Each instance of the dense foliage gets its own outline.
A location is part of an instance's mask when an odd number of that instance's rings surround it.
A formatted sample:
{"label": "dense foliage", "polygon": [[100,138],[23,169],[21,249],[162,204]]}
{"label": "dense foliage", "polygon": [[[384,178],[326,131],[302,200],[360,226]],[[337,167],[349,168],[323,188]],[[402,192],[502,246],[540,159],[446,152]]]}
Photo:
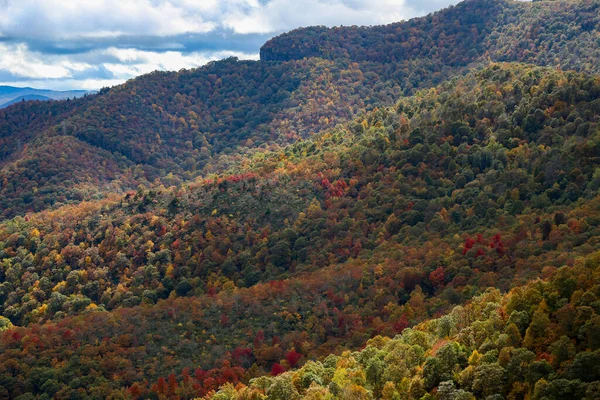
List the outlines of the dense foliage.
{"label": "dense foliage", "polygon": [[361,28],[308,28],[283,35],[264,45],[259,63],[229,59],[188,71],[150,74],[84,98],[62,102],[14,104],[0,113],[0,398],[33,399],[298,399],[572,399],[600,397],[600,306],[600,102],[598,0],[527,2],[471,0],[421,19],[381,27]]}
{"label": "dense foliage", "polygon": [[[0,112],[0,217],[8,217],[91,198],[105,192],[107,186],[114,192],[136,189],[140,184],[149,186],[156,181],[167,185],[178,184],[199,174],[214,169],[215,161],[223,154],[235,154],[266,144],[284,144],[333,127],[338,123],[347,121],[374,104],[390,104],[400,91],[395,85],[380,87],[365,78],[357,65],[316,59],[290,62],[276,65],[238,60],[231,58],[194,70],[171,73],[155,72],[93,96],[69,102],[35,103],[19,104]],[[88,153],[96,153],[92,162],[84,156]],[[65,161],[49,160],[47,156]]]}
{"label": "dense foliage", "polygon": [[[552,276],[557,267],[573,265],[577,256],[593,253],[600,235],[599,112],[600,80],[593,76],[513,64],[498,64],[402,100],[393,108],[380,108],[355,121],[280,150],[257,152],[245,158],[223,159],[229,170],[176,188],[139,189],[121,198],[81,204],[0,224],[1,309],[5,324],[21,326],[7,330],[0,342],[1,383],[12,398],[28,392],[63,398],[82,396],[203,396],[226,382],[243,382],[269,372],[275,375],[306,361],[360,346],[376,335],[391,336],[414,324],[449,311],[492,286],[505,291],[541,276]],[[434,390],[439,381],[422,389]]]}
{"label": "dense foliage", "polygon": [[493,61],[525,62],[540,65],[550,65],[565,69],[573,69],[593,73],[599,73],[597,60],[600,55],[600,44],[598,40],[600,29],[600,2],[593,0],[527,2],[507,0],[468,0],[423,18],[383,26],[367,27],[308,27],[288,32],[267,42],[261,49],[261,59],[265,61],[287,61],[313,57],[337,60],[346,59],[376,70],[382,75],[400,81],[404,92],[409,93],[421,86],[420,80],[443,79],[474,63]]}
{"label": "dense foliage", "polygon": [[553,270],[548,281],[536,281],[514,289],[504,296],[497,290],[490,289],[466,306],[459,306],[443,317],[425,322],[391,339],[378,336],[368,341],[366,348],[357,352],[345,351],[339,356],[331,355],[320,362],[309,361],[300,369],[275,376],[252,379],[249,385],[226,385],[217,393],[206,397],[212,399],[328,399],[332,398],[355,399],[476,399],[597,399],[600,395],[600,301],[600,252],[580,260],[573,266]]}

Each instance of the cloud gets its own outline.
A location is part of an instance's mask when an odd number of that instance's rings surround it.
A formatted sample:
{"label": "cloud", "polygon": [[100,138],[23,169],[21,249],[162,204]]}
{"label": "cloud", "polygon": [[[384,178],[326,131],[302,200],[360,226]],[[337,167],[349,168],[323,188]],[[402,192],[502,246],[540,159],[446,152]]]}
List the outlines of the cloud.
{"label": "cloud", "polygon": [[209,61],[232,55],[255,58],[261,45],[272,36],[301,26],[318,25],[336,26],[343,25],[371,25],[388,23],[421,15],[458,2],[457,0],[433,0],[426,2],[418,0],[95,0],[91,1],[71,0],[0,0],[0,79],[7,83],[42,84],[46,86],[76,88],[112,84],[155,69],[174,70],[199,66]]}
{"label": "cloud", "polygon": [[46,37],[65,40],[76,38],[94,38],[117,37],[125,35],[139,35],[166,36],[192,32],[210,32],[216,27],[214,22],[204,20],[201,14],[202,8],[189,6],[183,8],[180,3],[188,3],[175,1],[127,0],[98,0],[90,1],[68,0],[7,0],[0,18],[0,27],[5,35],[22,38],[35,38]]}
{"label": "cloud", "polygon": [[205,42],[207,46],[216,43],[226,51],[227,41],[219,38],[227,38],[239,43],[252,38],[251,34],[274,34],[302,26],[315,25],[369,25],[387,23],[420,15],[459,2],[455,0],[433,0],[425,2],[418,0],[96,0],[92,1],[70,0],[0,0],[0,41],[25,42],[32,48],[60,53],[73,53],[90,50],[99,46],[113,46],[175,50],[178,46],[184,53],[191,43],[181,43],[191,38]]}
{"label": "cloud", "polygon": [[22,44],[12,46],[0,45],[0,51],[2,55],[0,58],[0,69],[16,77],[25,78],[41,78],[56,79],[71,77],[70,69],[77,70],[85,67],[84,65],[66,60],[64,63],[49,63],[40,56],[29,52],[26,46]]}
{"label": "cloud", "polygon": [[243,59],[257,59],[259,55],[229,51],[181,53],[173,51],[161,52],[145,51],[132,48],[125,49],[113,47],[72,55],[64,55],[44,54],[32,51],[24,44],[10,45],[0,43],[0,85],[41,87],[55,90],[80,89],[98,89],[105,86],[112,86],[123,82],[134,77],[157,70],[178,70],[184,68],[194,68],[212,61],[233,56]]}
{"label": "cloud", "polygon": [[306,0],[302,1],[288,0],[272,0],[264,3],[256,3],[244,9],[238,9],[227,15],[223,19],[224,26],[238,33],[246,34],[251,33],[263,33],[274,32],[292,29],[302,26],[321,25],[331,26],[344,25],[369,25],[386,24],[408,19],[426,14],[459,2],[458,0],[434,0],[430,1],[414,0]]}
{"label": "cloud", "polygon": [[401,20],[410,17],[410,8],[405,0],[372,0],[368,1],[356,0],[335,0],[331,1],[315,0],[298,1],[288,0],[273,0],[264,4],[257,4],[249,10],[239,10],[225,17],[223,22],[224,26],[242,34],[253,33],[264,33],[292,29],[300,26],[319,25],[363,25],[382,24]]}
{"label": "cloud", "polygon": [[183,54],[179,52],[166,52],[162,53],[136,50],[137,49],[120,49],[112,47],[103,52],[115,58],[118,62],[104,64],[107,69],[112,72],[114,77],[120,77],[126,79],[157,70],[178,70],[184,68],[192,68],[209,63],[207,62],[230,57],[236,57],[244,59],[258,59],[258,54],[248,54],[226,51],[211,53],[195,53]]}

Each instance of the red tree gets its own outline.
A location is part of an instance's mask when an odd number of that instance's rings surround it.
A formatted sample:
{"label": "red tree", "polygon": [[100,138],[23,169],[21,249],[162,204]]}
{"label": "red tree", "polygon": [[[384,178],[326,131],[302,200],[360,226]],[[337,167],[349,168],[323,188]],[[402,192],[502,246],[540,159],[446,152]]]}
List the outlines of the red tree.
{"label": "red tree", "polygon": [[290,351],[286,353],[285,357],[289,364],[294,368],[302,357],[302,354],[298,353],[294,348]]}
{"label": "red tree", "polygon": [[286,371],[284,367],[280,364],[279,363],[275,363],[272,368],[271,373],[272,376],[276,376],[281,374],[285,372]]}

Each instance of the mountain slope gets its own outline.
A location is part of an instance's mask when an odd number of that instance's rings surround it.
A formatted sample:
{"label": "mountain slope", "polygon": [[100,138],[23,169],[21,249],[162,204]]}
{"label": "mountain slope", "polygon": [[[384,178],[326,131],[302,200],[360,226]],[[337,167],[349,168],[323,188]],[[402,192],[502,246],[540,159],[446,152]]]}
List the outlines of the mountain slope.
{"label": "mountain slope", "polygon": [[[227,381],[235,382],[293,367],[302,359],[313,359],[346,349],[356,349],[378,334],[393,335],[409,326],[446,311],[493,286],[503,290],[522,285],[595,251],[600,233],[598,102],[600,98],[600,81],[595,76],[501,63],[403,99],[393,108],[376,110],[364,118],[278,151],[257,153],[231,167],[229,171],[180,188],[140,190],[122,199],[83,204],[0,224],[0,253],[4,283],[0,286],[1,314],[20,327],[6,331],[1,342],[0,378],[10,397],[29,392],[67,397],[76,391],[103,397],[118,393],[167,395],[169,382],[187,392],[184,397],[202,396]],[[86,385],[70,386],[75,377]]]}
{"label": "mountain slope", "polygon": [[[355,352],[346,351],[339,356],[331,355],[322,362],[308,362],[300,369],[274,377],[263,377],[251,380],[248,386],[227,384],[217,393],[210,393],[207,399],[241,399],[265,396],[270,399],[359,398],[406,399],[435,398],[427,393],[435,388],[438,399],[509,398],[558,399],[572,398],[590,400],[598,398],[600,391],[600,356],[598,299],[600,252],[579,260],[573,266],[551,271],[548,279],[516,288],[504,296],[491,288],[464,307],[460,306],[440,318],[431,320],[405,331],[393,339],[378,336],[370,340],[363,350]],[[163,393],[168,394],[185,390],[185,382],[181,381],[172,392],[165,386]]]}
{"label": "mountain slope", "polygon": [[[136,187],[140,174],[136,173],[133,163],[123,157],[117,157],[105,150],[94,147],[71,136],[56,136],[45,139],[39,143],[34,142],[31,147],[24,148],[17,161],[5,163],[0,170],[2,179],[1,192],[4,197],[2,204],[8,209],[24,209],[41,210],[59,204],[65,204],[94,198],[104,193],[119,193],[123,186]],[[141,182],[146,182],[142,175]],[[38,172],[44,170],[43,176]]]}
{"label": "mountain slope", "polygon": [[[402,94],[411,94],[420,88],[434,86],[453,76],[466,73],[471,66],[487,63],[491,60],[528,62],[597,73],[598,45],[598,1],[523,2],[498,0],[471,0],[426,17],[387,26],[364,28],[311,28],[295,31],[272,40],[262,48],[262,62],[251,62],[228,59],[196,70],[151,74],[69,105],[21,105],[0,114],[0,141],[6,144],[0,150],[0,167],[23,156],[23,146],[41,145],[51,135],[69,136],[110,153],[106,162],[113,163],[125,156],[127,168],[136,165],[135,185],[124,179],[115,189],[121,191],[135,189],[138,184],[177,183],[227,167],[236,155],[262,146],[283,145],[329,129],[377,106],[389,106]],[[18,203],[16,196],[25,197],[33,193],[2,193],[2,215],[7,218],[61,203],[51,198],[42,199],[39,206]],[[63,177],[93,186],[94,171],[85,171],[81,177]],[[47,177],[49,173],[40,162],[34,176]],[[104,180],[100,185],[111,186],[113,180]],[[95,195],[103,195],[103,190],[91,191]]]}
{"label": "mountain slope", "polygon": [[[6,143],[0,158],[0,168],[5,163],[20,160],[24,146],[42,145],[52,136],[68,136],[111,153],[107,162],[125,156],[130,164],[139,166],[139,183],[149,183],[173,173],[175,181],[191,178],[222,155],[236,153],[268,143],[286,143],[330,127],[351,117],[371,103],[388,102],[396,93],[393,87],[379,90],[363,86],[364,80],[351,78],[360,71],[352,66],[338,66],[334,63],[316,60],[295,62],[272,66],[230,59],[195,70],[172,73],[156,73],[133,80],[119,87],[61,105],[19,105],[0,115],[0,140]],[[3,213],[6,218],[27,211],[39,211],[41,208],[13,207],[4,202]],[[34,174],[44,177],[49,172],[41,168]],[[120,190],[136,188],[123,182]],[[16,194],[3,193],[3,198],[8,200]],[[89,176],[95,171],[86,171]],[[19,197],[30,195],[19,193]]]}
{"label": "mountain slope", "polygon": [[[471,0],[427,17],[385,27],[324,29],[311,28],[284,35],[265,45],[260,63],[228,59],[189,71],[150,74],[84,98],[60,102],[19,103],[0,111],[0,207],[6,219],[0,222],[0,398],[123,398],[292,399],[303,398],[468,399],[477,398],[554,399],[598,397],[598,249],[600,234],[600,79],[597,74],[598,1],[534,2]],[[489,63],[492,59],[548,64]]]}
{"label": "mountain slope", "polygon": [[591,60],[597,60],[600,55],[599,33],[600,29],[600,2],[593,0],[527,2],[507,0],[468,0],[449,8],[424,17],[385,26],[367,27],[342,27],[336,28],[312,27],[295,30],[270,40],[261,49],[261,59],[265,61],[287,61],[311,57],[330,59],[347,59],[354,62],[394,64],[397,71],[384,71],[401,81],[404,90],[414,90],[408,84],[411,78],[405,74],[420,74],[419,67],[424,68],[428,74],[444,78],[471,64],[492,61],[523,62],[540,65],[552,65],[566,70],[571,69],[592,73],[598,73],[598,64]]}

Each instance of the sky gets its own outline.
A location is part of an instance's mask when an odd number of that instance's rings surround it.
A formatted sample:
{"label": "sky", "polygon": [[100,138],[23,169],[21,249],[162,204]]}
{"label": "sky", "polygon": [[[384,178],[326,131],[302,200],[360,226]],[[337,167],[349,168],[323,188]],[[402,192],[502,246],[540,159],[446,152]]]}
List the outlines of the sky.
{"label": "sky", "polygon": [[299,27],[315,25],[337,26],[344,25],[370,25],[385,24],[424,15],[459,2],[456,0],[177,0],[0,0],[0,85],[25,86],[58,90],[81,89],[93,90],[121,83],[136,76],[158,70],[178,70],[198,67],[210,61],[235,56],[241,59],[257,59],[260,46],[273,36]]}

